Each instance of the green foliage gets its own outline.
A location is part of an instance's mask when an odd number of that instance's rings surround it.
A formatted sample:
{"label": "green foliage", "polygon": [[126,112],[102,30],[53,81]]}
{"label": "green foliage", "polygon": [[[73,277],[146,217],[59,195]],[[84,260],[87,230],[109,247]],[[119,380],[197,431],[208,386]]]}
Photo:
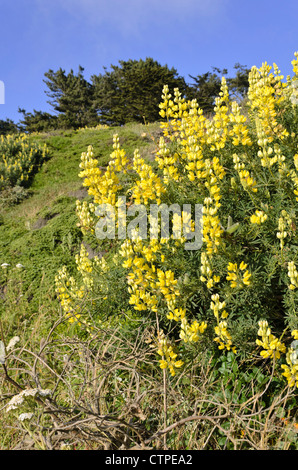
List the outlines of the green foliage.
{"label": "green foliage", "polygon": [[[93,104],[93,87],[83,76],[84,68],[80,66],[76,76],[72,69],[67,75],[65,71],[60,68],[56,73],[51,69],[44,74],[46,78],[44,81],[48,88],[46,92],[50,99],[49,104],[59,113],[59,127],[72,128],[77,128],[96,124],[98,121]],[[48,116],[42,115],[43,121],[48,120]]]}
{"label": "green foliage", "polygon": [[[53,107],[55,114],[34,110],[27,113],[23,108],[18,111],[24,115],[18,126],[8,120],[0,125],[3,129],[3,133],[7,133],[8,129],[14,130],[18,127],[26,132],[42,132],[54,129],[75,129],[87,126],[94,126],[99,123],[111,125],[121,125],[131,122],[154,122],[160,119],[158,107],[163,86],[167,84],[170,89],[179,88],[180,92],[189,99],[196,99],[205,113],[213,112],[214,100],[220,91],[221,77],[228,74],[227,69],[212,68],[212,72],[207,72],[192,78],[195,83],[187,84],[174,67],[170,68],[166,65],[162,65],[151,58],[137,60],[120,60],[118,65],[111,65],[109,70],[105,66],[103,74],[93,74],[89,83],[83,76],[84,68],[79,66],[77,75],[72,70],[68,73],[60,67],[57,71],[50,70],[46,72],[44,82],[47,87],[45,92],[50,99],[48,103]],[[232,93],[240,100],[247,94],[249,69],[237,63],[234,67],[236,73],[234,77],[226,78]]]}
{"label": "green foliage", "polygon": [[[238,353],[219,351],[214,340],[214,313],[210,308],[210,297],[213,292],[201,279],[201,251],[189,252],[174,243],[162,249],[166,259],[157,268],[173,271],[188,320],[208,321],[208,327],[200,341],[182,344],[179,325],[166,317],[168,311],[161,301],[158,313],[159,328],[167,332],[183,357],[184,365],[174,377],[159,368],[156,353],[156,312],[134,310],[127,287],[127,272],[118,253],[120,244],[114,240],[97,241],[92,234],[83,234],[77,225],[76,200],[91,201],[78,176],[79,155],[92,143],[99,167],[104,171],[108,164],[114,133],[119,133],[120,141],[131,162],[134,149],[138,147],[156,173],[163,175],[156,161],[152,163],[152,153],[159,148],[155,141],[161,135],[157,124],[146,126],[131,124],[118,128],[53,131],[34,136],[35,145],[47,144],[50,156],[36,174],[28,193],[16,186],[13,193],[3,193],[0,222],[0,264],[9,263],[0,270],[0,315],[2,326],[1,338],[8,342],[16,334],[21,341],[8,352],[5,365],[10,381],[4,379],[0,397],[4,406],[19,392],[14,383],[28,390],[37,387],[54,391],[47,403],[30,398],[18,408],[0,417],[0,448],[107,450],[138,448],[181,450],[240,450],[297,449],[297,399],[295,390],[287,387],[276,362],[263,361],[256,350],[257,321],[264,317],[269,319],[275,334],[284,334],[283,340],[288,339],[289,330],[297,327],[297,291],[288,288],[287,260],[297,260],[296,204],[294,190],[286,172],[265,170],[257,159],[258,145],[236,147],[229,139],[218,153],[227,176],[219,182],[221,197],[220,217],[223,244],[212,260],[212,270],[222,278],[215,289],[227,303],[229,330]],[[93,270],[94,289],[86,292],[76,307],[84,315],[80,325],[68,323],[55,293],[54,279],[61,266],[66,265],[70,276],[79,279],[75,259],[83,242],[91,260],[97,255],[107,263]],[[208,194],[205,186],[192,183],[180,164],[178,182],[170,181],[162,200],[167,203],[202,203]],[[297,151],[297,137],[290,134],[297,128],[298,112],[288,106],[277,120],[290,135],[278,141],[286,165],[294,169],[292,157]],[[251,285],[232,288],[226,280],[228,262],[238,262],[246,261],[252,274]],[[258,182],[258,194],[242,186],[232,156],[235,152],[246,155],[244,162]],[[163,132],[170,156],[189,154],[181,148],[183,141],[175,141],[177,130],[169,127]],[[282,250],[276,234],[282,209],[288,212],[292,223]],[[252,224],[249,219],[258,205],[270,215],[263,224]],[[212,160],[217,152],[205,145],[205,156]],[[18,421],[21,412],[33,413],[31,420]],[[249,135],[254,136],[254,121],[248,121]],[[121,182],[126,183],[127,175],[121,173]],[[194,124],[194,135],[200,138]]]}
{"label": "green foliage", "polygon": [[[212,67],[212,72],[208,72],[194,76],[190,76],[194,82],[188,85],[186,92],[187,99],[196,99],[199,106],[205,113],[213,113],[215,99],[219,94],[221,86],[221,80],[223,76],[227,76],[229,70],[225,69],[220,69],[216,67]],[[236,74],[234,77],[226,77],[226,80],[231,94],[232,94],[240,100],[244,98],[247,92],[249,84],[248,81],[249,69],[238,63],[234,67]]]}
{"label": "green foliage", "polygon": [[[0,194],[0,265],[6,262],[10,265],[6,274],[22,274],[22,287],[24,298],[29,297],[27,318],[37,310],[40,300],[48,292],[52,292],[52,301],[55,297],[54,279],[61,265],[67,265],[70,273],[75,274],[76,268],[74,257],[83,239],[91,246],[95,246],[92,239],[83,236],[81,231],[77,225],[76,200],[85,198],[87,194],[78,176],[78,157],[91,139],[97,147],[97,156],[102,166],[107,165],[114,129],[83,129],[79,130],[58,131],[26,137],[25,142],[30,141],[31,148],[42,148],[46,143],[48,150],[47,158],[32,181],[30,188],[19,186],[3,189]],[[132,152],[137,145],[150,155],[153,144],[148,136],[150,132],[154,133],[158,131],[158,125],[140,126],[127,126],[123,131],[121,140]],[[10,315],[14,307],[8,308],[4,301],[1,305],[1,316],[5,312]],[[105,308],[112,312],[113,306],[105,300]],[[113,293],[116,303],[120,302],[116,288]],[[19,262],[26,268],[20,271],[15,267]],[[6,282],[2,276],[2,289]],[[142,136],[145,130],[148,132],[147,137]],[[15,141],[9,141],[12,149]],[[18,308],[13,316],[18,314]]]}
{"label": "green foliage", "polygon": [[26,135],[22,134],[12,135],[1,136],[0,145],[0,153],[1,157],[0,162],[0,191],[9,186],[28,186],[31,182],[33,176],[40,167],[46,157],[47,150],[45,145],[42,147],[29,139]]}
{"label": "green foliage", "polygon": [[19,113],[23,114],[23,118],[20,122],[20,126],[22,130],[28,133],[38,132],[42,132],[47,131],[51,129],[57,129],[63,127],[62,122],[59,117],[46,112],[38,111],[34,109],[32,114],[27,112],[23,109],[19,109]]}
{"label": "green foliage", "polygon": [[186,89],[186,85],[183,78],[178,75],[177,71],[173,68],[169,69],[167,65],[163,66],[151,58],[146,58],[146,60],[138,60],[119,61],[119,65],[111,65],[111,72],[105,68],[105,74],[95,75],[91,77],[94,88],[94,94],[95,106],[99,114],[100,122],[115,125],[122,125],[131,121],[138,122],[154,122],[159,120],[158,106],[160,99],[162,88],[166,82],[170,88],[179,87],[182,92]]}
{"label": "green foliage", "polygon": [[18,131],[18,126],[12,120],[7,118],[6,120],[0,120],[0,135],[5,135],[15,133],[19,132]]}

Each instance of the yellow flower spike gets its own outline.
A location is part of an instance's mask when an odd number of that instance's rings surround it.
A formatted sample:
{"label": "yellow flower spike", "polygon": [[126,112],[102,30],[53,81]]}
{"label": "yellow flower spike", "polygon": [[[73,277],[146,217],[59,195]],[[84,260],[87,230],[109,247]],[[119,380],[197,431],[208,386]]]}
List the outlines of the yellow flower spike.
{"label": "yellow flower spike", "polygon": [[206,322],[202,322],[200,323],[195,320],[190,325],[185,317],[181,320],[181,324],[180,337],[185,343],[191,342],[195,342],[199,341],[201,333],[202,334],[203,334],[207,327],[207,326]]}
{"label": "yellow flower spike", "polygon": [[181,368],[184,362],[181,360],[176,361],[178,354],[175,352],[171,343],[162,330],[159,333],[157,343],[158,341],[158,348],[157,353],[164,358],[158,361],[161,369],[169,369],[171,375],[174,376],[176,372],[175,368]]}
{"label": "yellow flower spike", "polygon": [[[230,283],[231,287],[234,288],[239,287],[245,285],[250,285],[250,281],[251,275],[248,270],[245,271],[242,276],[240,274],[238,270],[238,266],[237,263],[233,263],[229,262],[228,267],[228,274],[226,278]],[[239,266],[239,271],[243,271],[247,268],[247,264],[243,262],[241,262]]]}
{"label": "yellow flower spike", "polygon": [[280,359],[280,353],[285,353],[286,349],[285,345],[276,337],[272,334],[267,321],[262,320],[258,323],[259,325],[258,336],[261,336],[261,340],[256,339],[256,344],[262,347],[264,349],[260,353],[261,356],[265,358],[271,358]]}
{"label": "yellow flower spike", "polygon": [[229,351],[231,350],[235,353],[236,353],[236,349],[233,345],[232,343],[232,339],[230,334],[227,330],[227,322],[225,321],[221,321],[214,329],[216,336],[213,340],[218,343],[218,349],[222,350],[225,349]]}
{"label": "yellow flower spike", "polygon": [[290,289],[293,290],[297,288],[298,286],[298,272],[295,264],[294,261],[290,261],[289,263],[288,261],[288,276],[290,279],[291,283],[289,286]]}

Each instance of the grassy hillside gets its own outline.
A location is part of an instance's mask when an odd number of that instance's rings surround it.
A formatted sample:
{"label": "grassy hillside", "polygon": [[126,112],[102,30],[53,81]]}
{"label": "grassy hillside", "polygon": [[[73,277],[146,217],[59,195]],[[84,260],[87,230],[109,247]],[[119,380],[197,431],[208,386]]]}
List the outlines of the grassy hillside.
{"label": "grassy hillside", "polygon": [[[76,212],[76,201],[88,198],[87,190],[82,185],[82,180],[78,177],[81,153],[86,151],[88,145],[93,145],[96,156],[103,167],[107,164],[111,152],[114,133],[121,132],[120,141],[131,155],[137,146],[149,160],[156,145],[153,140],[159,133],[158,125],[143,126],[139,125],[128,125],[122,128],[83,129],[76,131],[55,131],[48,134],[31,135],[31,139],[40,143],[46,143],[49,151],[47,158],[40,170],[35,176],[29,189],[15,188],[9,191],[3,191],[0,197],[0,264],[9,264],[8,268],[3,268],[0,272],[2,283],[6,277],[16,280],[11,290],[17,289],[9,295],[22,295],[24,317],[20,317],[19,304],[17,309],[9,305],[10,299],[7,290],[12,283],[2,287],[2,301],[0,305],[1,316],[7,329],[6,333],[10,335],[12,331],[20,328],[24,319],[29,320],[43,303],[53,310],[60,308],[55,304],[54,285],[54,278],[61,266],[67,265],[71,273],[76,268],[74,258],[84,237],[79,227]],[[25,268],[15,268],[19,263]],[[48,322],[43,326],[47,328]]]}

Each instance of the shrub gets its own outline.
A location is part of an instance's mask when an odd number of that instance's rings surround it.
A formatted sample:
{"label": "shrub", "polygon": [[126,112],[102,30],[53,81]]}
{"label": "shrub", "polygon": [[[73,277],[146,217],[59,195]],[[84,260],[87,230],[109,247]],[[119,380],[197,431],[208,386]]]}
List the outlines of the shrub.
{"label": "shrub", "polygon": [[[154,166],[147,164],[136,149],[131,160],[120,147],[118,135],[114,137],[114,149],[106,171],[100,170],[91,146],[82,156],[80,175],[94,201],[78,203],[78,212],[83,230],[94,232],[100,217],[96,216],[96,204],[119,205],[121,195],[129,195],[128,205],[144,204],[149,215],[150,204],[202,203],[202,247],[198,250],[184,250],[185,233],[176,238],[173,230],[170,238],[142,238],[139,233],[123,242],[113,241],[125,271],[120,276],[120,280],[127,276],[128,292],[123,296],[124,308],[129,304],[141,315],[157,317],[157,340],[161,367],[170,369],[172,374],[188,361],[188,349],[207,347],[242,353],[255,353],[256,341],[263,349],[262,356],[277,359],[286,357],[285,374],[289,374],[289,366],[295,376],[296,362],[292,363],[294,342],[288,351],[278,336],[282,335],[286,342],[291,341],[291,332],[296,340],[298,324],[296,310],[298,284],[296,267],[297,259],[296,206],[298,198],[297,109],[297,56],[293,62],[294,76],[285,80],[275,64],[274,70],[265,62],[260,69],[253,67],[249,77],[248,99],[244,109],[230,99],[225,79],[222,79],[221,91],[216,101],[214,117],[210,120],[203,115],[195,100],[186,102],[176,88],[173,97],[165,85],[159,114],[168,121],[161,124],[163,135],[160,139]],[[75,320],[70,297],[80,297],[93,290],[100,296],[100,282],[95,282],[97,267],[106,260],[90,260],[83,249],[77,260],[83,283],[78,287],[74,278],[57,288],[65,307]],[[173,218],[174,223],[183,221],[183,213]],[[118,231],[121,225],[120,210],[118,206]],[[277,336],[271,334],[270,324]],[[109,295],[108,287],[103,296]]]}
{"label": "shrub", "polygon": [[42,148],[39,144],[32,142],[28,136],[24,134],[15,134],[13,135],[0,136],[0,190],[1,190],[10,186],[27,186],[30,182],[31,178],[40,166],[45,158],[47,153],[46,144]]}
{"label": "shrub", "polygon": [[[118,416],[110,440],[114,449],[148,445],[178,448],[295,448],[297,444],[295,434],[297,425],[292,419],[296,412],[295,394],[298,383],[297,259],[298,141],[296,132],[298,121],[297,94],[298,70],[298,52],[292,63],[294,76],[284,79],[276,65],[251,68],[247,103],[243,107],[230,100],[228,89],[224,78],[211,121],[205,117],[195,101],[185,101],[176,88],[172,97],[167,86],[164,86],[160,114],[167,120],[161,124],[163,134],[158,141],[155,162],[147,163],[136,149],[133,156],[127,156],[115,134],[110,161],[106,168],[100,167],[91,146],[81,156],[80,174],[90,197],[77,203],[77,213],[85,241],[76,257],[77,275],[70,275],[64,266],[56,276],[56,291],[62,307],[63,319],[67,319],[77,336],[69,350],[82,359],[67,365],[83,369],[74,381],[62,380],[53,365],[49,370],[61,384],[60,394],[56,384],[57,401],[51,403],[57,410],[64,405],[71,414],[80,406],[79,420],[90,419],[96,427],[103,418]],[[163,205],[177,204],[183,211],[170,214],[169,237],[163,237],[161,219],[152,217],[151,208]],[[109,392],[100,394],[102,409],[92,409],[90,403],[80,404],[80,400],[91,399],[91,390],[96,381],[103,388],[105,377],[110,377]],[[140,404],[129,431],[126,420],[120,433],[118,420],[132,396]],[[190,237],[195,238],[199,225],[203,245],[195,249],[185,249]],[[201,227],[194,209],[194,204],[202,204]],[[158,385],[163,401],[153,402],[153,392]],[[87,387],[76,395],[73,391],[78,383]],[[89,378],[84,371],[91,371],[90,362],[96,368]],[[283,427],[284,417],[291,423],[291,429]],[[93,254],[87,250],[86,240],[92,243]],[[144,220],[150,224],[144,235]],[[62,340],[62,349],[70,344]],[[133,213],[138,204],[139,216]],[[66,368],[55,365],[66,374]],[[93,403],[101,404],[97,396]],[[164,443],[157,441],[165,436]],[[146,418],[146,408],[151,410]]]}

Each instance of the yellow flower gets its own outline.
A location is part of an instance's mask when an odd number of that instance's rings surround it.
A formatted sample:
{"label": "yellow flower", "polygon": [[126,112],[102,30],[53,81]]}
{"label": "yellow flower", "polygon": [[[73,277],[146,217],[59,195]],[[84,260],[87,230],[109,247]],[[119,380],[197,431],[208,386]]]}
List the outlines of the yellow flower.
{"label": "yellow flower", "polygon": [[268,217],[267,214],[260,210],[256,210],[255,212],[250,218],[251,223],[255,224],[259,224],[259,225],[267,220]]}
{"label": "yellow flower", "polygon": [[214,329],[217,336],[214,340],[214,341],[218,343],[218,349],[223,350],[223,349],[227,349],[228,351],[232,350],[235,354],[236,352],[236,348],[232,344],[232,339],[230,334],[227,330],[227,322],[225,321],[221,321]]}
{"label": "yellow flower", "polygon": [[259,326],[258,334],[262,339],[256,339],[256,344],[262,347],[264,349],[260,353],[261,356],[265,358],[273,358],[280,359],[280,352],[285,353],[286,349],[285,345],[276,337],[272,334],[270,329],[266,320],[262,320],[258,322]]}
{"label": "yellow flower", "polygon": [[[228,267],[228,274],[226,277],[227,280],[231,281],[230,283],[232,288],[235,288],[241,286],[242,284],[246,285],[250,285],[251,272],[250,274],[248,270],[247,270],[241,275],[238,270],[238,266],[237,263],[233,263],[229,262]],[[239,266],[240,271],[243,271],[247,268],[247,264],[242,261]]]}

